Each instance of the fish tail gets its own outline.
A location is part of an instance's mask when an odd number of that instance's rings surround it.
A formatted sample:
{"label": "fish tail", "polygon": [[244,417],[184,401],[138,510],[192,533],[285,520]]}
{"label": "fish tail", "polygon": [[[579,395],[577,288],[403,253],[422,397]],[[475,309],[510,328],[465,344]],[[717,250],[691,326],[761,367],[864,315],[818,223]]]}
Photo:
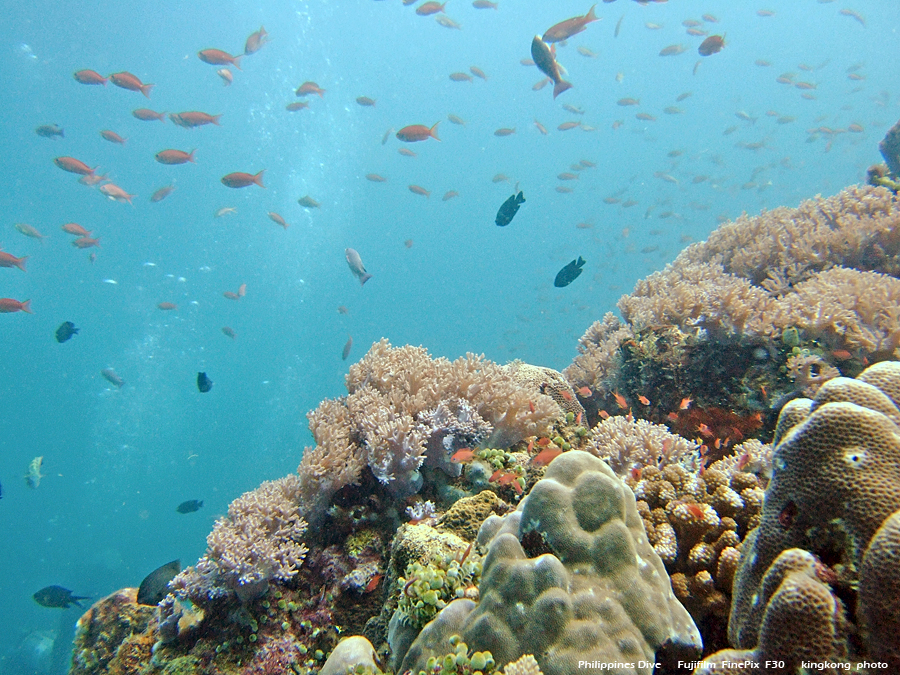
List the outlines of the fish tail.
{"label": "fish tail", "polygon": [[359,277],[360,282],[361,286],[365,284],[373,275],[368,273],[365,274]]}
{"label": "fish tail", "polygon": [[140,90],[145,97],[149,99],[150,97],[149,91],[156,85],[149,83],[147,84],[143,84],[140,86]]}
{"label": "fish tail", "polygon": [[266,170],[262,170],[256,174],[253,178],[253,182],[257,184],[259,186],[263,188],[265,188],[265,186],[262,181],[263,175],[265,171]]}
{"label": "fish tail", "polygon": [[20,306],[21,311],[31,314],[33,314],[33,312],[30,308],[30,304],[31,300],[30,299],[21,303],[21,308]]}
{"label": "fish tail", "polygon": [[585,23],[596,21],[598,18],[595,13],[595,9],[596,5],[593,5],[585,16]]}
{"label": "fish tail", "polygon": [[28,256],[24,256],[15,263],[17,267],[23,271],[24,272],[28,270],[26,270],[25,261],[27,260]]}
{"label": "fish tail", "polygon": [[221,114],[213,116],[212,117],[212,123],[218,126],[220,126],[219,121],[217,121],[221,118]]}
{"label": "fish tail", "polygon": [[440,121],[439,121],[434,124],[429,131],[429,135],[436,140],[440,141],[441,140],[437,135],[437,128],[440,123]]}
{"label": "fish tail", "polygon": [[192,163],[195,163],[194,156],[195,151],[196,153],[196,149],[192,149],[188,156],[188,161]]}
{"label": "fish tail", "polygon": [[240,67],[239,62],[242,57],[242,55],[238,55],[238,56],[233,57],[231,64],[236,68],[239,70],[243,70]]}
{"label": "fish tail", "polygon": [[562,80],[560,80],[554,84],[553,95],[554,99],[560,94],[567,90],[572,88],[573,85],[569,82]]}

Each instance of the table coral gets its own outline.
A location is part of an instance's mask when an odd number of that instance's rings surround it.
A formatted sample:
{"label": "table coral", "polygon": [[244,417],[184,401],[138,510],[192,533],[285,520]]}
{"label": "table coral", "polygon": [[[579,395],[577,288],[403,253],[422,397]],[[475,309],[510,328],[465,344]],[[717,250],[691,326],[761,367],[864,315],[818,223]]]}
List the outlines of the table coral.
{"label": "table coral", "polygon": [[[491,652],[500,666],[531,652],[547,675],[567,675],[578,670],[578,661],[648,661],[652,664],[657,650],[666,643],[699,652],[701,640],[693,621],[674,596],[662,563],[647,541],[632,493],[603,462],[583,451],[570,451],[556,458],[516,511],[503,518],[493,516],[483,523],[478,542],[488,548],[477,606],[460,599],[449,604],[420,634],[403,660],[402,669],[422,670],[429,658],[442,655],[441,646],[456,633],[472,648]],[[648,667],[627,672],[651,672]]]}
{"label": "table coral", "polygon": [[[898,517],[900,510],[900,398],[900,362],[883,362],[867,368],[857,379],[837,378],[825,383],[811,402],[799,402],[785,413],[791,424],[779,422],[774,457],[774,473],[766,493],[760,524],[745,543],[743,559],[735,579],[729,627],[729,642],[743,650],[758,649],[788,662],[793,657],[784,642],[772,642],[779,632],[796,629],[795,622],[821,626],[836,633],[830,647],[820,645],[819,656],[854,661],[876,657],[900,669],[895,629],[900,608],[900,570],[897,565]],[[802,559],[807,578],[820,580],[816,591],[805,581],[807,597],[818,597],[805,616],[802,603],[782,610],[773,607],[775,581],[788,578],[781,573],[786,553],[793,551],[789,560]],[[845,614],[858,628],[844,626],[839,619]],[[814,648],[812,637],[796,635]]]}

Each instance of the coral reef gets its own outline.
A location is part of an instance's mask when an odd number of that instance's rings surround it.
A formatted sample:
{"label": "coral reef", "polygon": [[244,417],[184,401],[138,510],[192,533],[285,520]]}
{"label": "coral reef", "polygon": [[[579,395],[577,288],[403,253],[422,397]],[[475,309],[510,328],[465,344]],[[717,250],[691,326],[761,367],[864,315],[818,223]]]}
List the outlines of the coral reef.
{"label": "coral reef", "polygon": [[[796,402],[783,413],[776,432],[773,476],[767,489],[759,527],[746,539],[744,555],[734,583],[729,630],[729,641],[739,649],[792,663],[807,656],[832,661],[882,660],[893,670],[900,668],[895,628],[900,610],[900,576],[896,549],[900,492],[900,362],[883,362],[867,368],[857,379],[837,378],[824,383],[812,401]],[[794,648],[783,636],[792,634],[799,641]],[[815,626],[816,636],[807,634]]]}
{"label": "coral reef", "polygon": [[622,416],[615,416],[604,420],[592,430],[585,450],[606,461],[619,477],[626,477],[632,469],[639,469],[652,466],[659,468],[684,460],[689,461],[699,459],[700,444],[693,443],[669,431],[666,426]]}
{"label": "coral reef", "polygon": [[100,675],[106,673],[137,674],[149,658],[153,641],[140,638],[155,619],[156,608],[137,604],[137,588],[127,588],[116,592],[94,603],[78,620],[74,639],[71,675]]}
{"label": "coral reef", "polygon": [[891,174],[895,177],[900,177],[900,122],[897,122],[894,126],[889,129],[884,138],[879,144],[879,150]]}
{"label": "coral reef", "polygon": [[[408,346],[394,348],[385,340],[375,343],[363,359],[351,367],[347,376],[348,396],[338,401],[325,401],[308,416],[317,446],[305,450],[299,469],[303,502],[308,506],[307,518],[317,525],[331,497],[345,485],[358,484],[365,468],[398,500],[419,492],[423,482],[421,467],[440,468],[450,477],[459,476],[459,466],[450,462],[451,455],[461,448],[485,442],[504,448],[526,437],[545,433],[563,415],[552,397],[541,392],[540,384],[551,381],[550,371],[539,376],[523,363],[504,367],[472,354],[452,362],[444,358],[432,359],[424,348]],[[569,387],[562,379],[555,387]]]}
{"label": "coral reef", "polygon": [[654,661],[657,650],[665,644],[699,652],[701,640],[693,621],[674,596],[662,563],[648,543],[631,493],[604,462],[583,451],[570,451],[556,458],[516,511],[503,518],[490,516],[482,526],[478,543],[488,547],[477,606],[466,600],[453,601],[425,627],[404,657],[401,669],[425,670],[429,659],[443,655],[441,647],[455,633],[476,650],[490,651],[497,663],[503,665],[531,652],[547,675],[561,675],[578,671],[578,661]]}

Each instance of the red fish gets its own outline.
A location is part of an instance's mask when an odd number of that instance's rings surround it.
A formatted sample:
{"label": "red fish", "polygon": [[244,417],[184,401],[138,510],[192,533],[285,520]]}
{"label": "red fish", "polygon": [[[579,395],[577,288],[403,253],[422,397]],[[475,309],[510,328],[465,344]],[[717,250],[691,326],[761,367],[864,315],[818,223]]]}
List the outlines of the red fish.
{"label": "red fish", "polygon": [[550,445],[551,443],[550,439],[546,437],[542,437],[537,440],[537,445],[540,447],[546,447]]}
{"label": "red fish", "polygon": [[174,114],[169,114],[169,117],[175,124],[184,128],[193,128],[209,124],[219,125],[219,120],[222,115],[210,115],[206,113],[198,111],[188,111],[180,113]]}
{"label": "red fish", "polygon": [[698,427],[698,431],[704,436],[708,438],[714,435],[712,431],[706,423],[700,423]]}
{"label": "red fish", "polygon": [[82,249],[93,247],[99,247],[99,238],[93,238],[86,236],[82,236],[72,241],[72,246],[77,248]]}
{"label": "red fish", "polygon": [[690,397],[686,397],[681,400],[679,407],[680,410],[687,410],[691,405],[694,400]]}
{"label": "red fish", "polygon": [[136,118],[142,121],[158,121],[165,122],[166,114],[165,112],[158,113],[150,109],[141,108],[133,110],[132,115]]}
{"label": "red fish", "polygon": [[100,133],[101,137],[108,141],[122,145],[125,144],[127,139],[123,138],[118,134],[110,130],[101,130]]}
{"label": "red fish", "polygon": [[618,392],[614,392],[613,396],[619,408],[624,409],[628,409],[628,404],[626,398]]}
{"label": "red fish", "polygon": [[249,55],[257,52],[269,41],[268,34],[262,25],[259,31],[250,34],[245,43],[245,55]]}
{"label": "red fish", "polygon": [[636,481],[640,481],[642,476],[642,471],[641,467],[634,467],[630,469],[630,475],[632,479]]}
{"label": "red fish", "polygon": [[155,84],[143,83],[134,75],[126,71],[116,73],[112,73],[109,77],[113,84],[121,88],[133,91],[140,91],[145,97],[149,98],[149,92]]}
{"label": "red fish", "polygon": [[420,16],[427,16],[444,11],[444,6],[446,2],[443,4],[430,0],[416,8],[416,14]]}
{"label": "red fish", "polygon": [[543,36],[542,40],[547,43],[559,42],[585,30],[586,24],[598,20],[594,12],[595,6],[594,4],[586,15],[571,18],[556,24],[547,30]]}
{"label": "red fish", "polygon": [[319,95],[322,99],[326,90],[320,88],[317,83],[310,81],[306,81],[298,87],[295,93],[298,96],[305,96],[313,93]]}
{"label": "red fish", "polygon": [[586,386],[584,386],[576,390],[577,393],[580,397],[585,398],[592,396],[592,392],[590,388]]}
{"label": "red fish", "polygon": [[211,65],[231,65],[240,70],[239,61],[242,56],[233,56],[221,50],[212,48],[202,50],[197,54],[201,61]]}
{"label": "red fish", "polygon": [[81,175],[93,175],[97,167],[92,169],[82,162],[74,158],[65,156],[55,158],[54,163],[63,170]]}
{"label": "red fish", "polygon": [[18,258],[6,252],[0,251],[0,267],[16,267],[23,271],[26,271],[25,262],[29,256]]}
{"label": "red fish", "polygon": [[572,395],[569,391],[565,390],[560,390],[560,394],[566,401],[570,401],[574,399]]}
{"label": "red fish", "polygon": [[400,140],[408,143],[427,140],[429,137],[441,141],[437,135],[437,127],[440,122],[437,122],[430,128],[424,125],[409,125],[402,128],[396,133],[396,137]]}
{"label": "red fish", "polygon": [[161,187],[154,192],[150,197],[150,201],[154,203],[159,202],[166,198],[175,188],[175,184],[170,185]]}
{"label": "red fish", "polygon": [[572,87],[571,83],[563,80],[560,75],[559,66],[550,48],[543,41],[539,36],[535,36],[532,41],[531,50],[532,57],[539,69],[553,81],[554,85],[553,95],[555,99],[558,95]]}
{"label": "red fish", "polygon": [[382,574],[375,574],[372,578],[368,583],[365,588],[364,593],[370,593],[376,589],[380,581],[384,575]]}
{"label": "red fish", "polygon": [[650,400],[646,397],[642,395],[638,395],[638,399],[641,404],[645,406],[649,406],[650,404]]}
{"label": "red fish", "polygon": [[554,460],[558,456],[562,454],[562,450],[554,445],[546,448],[536,455],[531,461],[535,466],[543,466],[548,464]]}
{"label": "red fish", "polygon": [[91,232],[87,230],[80,225],[76,223],[68,223],[61,226],[61,229],[66,233],[78,236],[90,236]]}
{"label": "red fish", "polygon": [[233,188],[243,188],[255,184],[264,189],[265,187],[262,182],[262,177],[265,170],[262,170],[254,175],[242,172],[234,172],[222,177],[221,182],[228,187]]}
{"label": "red fish", "polygon": [[108,80],[95,71],[86,69],[78,71],[73,74],[74,79],[81,84],[92,85],[105,85]]}
{"label": "red fish", "polygon": [[172,149],[162,151],[158,152],[155,156],[156,161],[163,164],[170,165],[177,165],[187,163],[187,162],[194,163],[194,157],[195,149],[188,153],[180,150]]}
{"label": "red fish", "polygon": [[460,463],[467,462],[473,459],[475,455],[471,448],[462,448],[453,454],[450,459],[452,463]]}
{"label": "red fish", "polygon": [[711,35],[704,40],[700,45],[697,52],[702,56],[708,56],[717,53],[725,47],[724,37],[719,35]]}
{"label": "red fish", "polygon": [[33,313],[30,308],[30,300],[20,302],[10,298],[0,298],[0,313],[12,313],[20,311],[28,313]]}
{"label": "red fish", "polygon": [[115,201],[132,203],[132,198],[136,195],[128,193],[120,187],[112,183],[107,183],[100,186],[99,190],[110,199]]}
{"label": "red fish", "polygon": [[703,520],[705,516],[705,513],[702,507],[697,504],[693,503],[686,504],[686,508],[691,516],[698,520]]}

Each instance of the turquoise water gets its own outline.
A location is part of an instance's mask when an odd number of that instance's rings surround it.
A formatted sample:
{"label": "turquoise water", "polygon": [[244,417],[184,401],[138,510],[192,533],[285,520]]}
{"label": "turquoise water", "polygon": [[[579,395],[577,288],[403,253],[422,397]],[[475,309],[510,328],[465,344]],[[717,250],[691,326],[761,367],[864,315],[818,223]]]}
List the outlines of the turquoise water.
{"label": "turquoise water", "polygon": [[[324,398],[341,395],[347,365],[382,336],[452,358],[471,350],[503,363],[514,358],[562,369],[575,356],[577,338],[641,278],[672,260],[688,241],[702,239],[723,219],[797,202],[863,180],[886,130],[900,118],[895,48],[900,17],[888,2],[674,2],[644,6],[624,1],[597,5],[598,20],[557,50],[574,88],[553,101],[550,89],[531,91],[543,75],[522,64],[534,35],[589,8],[589,3],[500,0],[497,12],[450,0],[445,11],[462,29],[448,29],[396,1],[193,3],[8,3],[0,30],[0,79],[5,101],[0,141],[7,177],[0,212],[0,244],[5,252],[28,257],[28,273],[0,267],[0,297],[29,300],[34,314],[0,314],[0,484],[0,533],[0,672],[53,674],[53,637],[69,632],[78,612],[39,607],[30,595],[52,583],[95,598],[131,584],[173,557],[189,565],[202,553],[213,522],[240,493],[295,469],[310,438],[304,414]],[[135,195],[133,206],[108,200],[52,164],[61,155],[78,157]],[[212,46],[235,54],[262,24],[272,41],[242,61],[229,88],[196,53]],[[80,85],[71,73],[86,68],[107,74],[126,70],[155,85],[149,98],[118,88]],[[133,119],[132,109],[221,113],[221,125],[189,129]],[[716,15],[701,28],[726,36],[725,50],[702,60],[681,21]],[[404,145],[386,131],[439,121],[440,140]],[[59,228],[76,221],[101,238],[94,263]],[[527,200],[509,227],[496,228],[493,217],[517,181]],[[311,79],[327,91],[302,112],[286,112],[295,88]],[[231,190],[219,182],[227,172],[265,170],[265,186]],[[552,287],[557,270],[580,254],[587,262],[581,277],[563,290]],[[163,166],[153,156],[164,148],[196,149],[196,164]],[[346,247],[358,250],[373,278],[362,288],[343,260]],[[35,490],[21,477],[35,456],[43,456],[44,478]],[[52,333],[67,319],[82,332],[60,345]],[[65,139],[42,139],[33,129],[48,123],[64,127]],[[457,83],[448,77],[475,65],[489,78]],[[13,223],[28,223],[49,237],[42,243],[16,232]],[[207,371],[215,387],[202,396],[195,387],[196,371]],[[187,499],[205,500],[200,512],[181,515],[174,508]],[[177,189],[161,203],[148,201],[155,190],[174,181]],[[112,367],[127,383],[119,390],[100,377]],[[99,138],[105,128],[129,139],[123,147]],[[816,89],[776,83],[785,72]],[[244,283],[248,293],[237,302],[221,296]],[[296,199],[312,195],[322,208],[303,209]],[[683,43],[686,52],[661,58],[661,49]],[[266,212],[279,212],[291,226],[283,231]],[[347,363],[340,359],[348,334],[355,342]],[[583,158],[597,165],[577,173],[569,168]],[[408,191],[410,183],[429,189],[429,199]],[[376,99],[375,108],[357,105],[359,95]],[[556,130],[566,121],[580,121],[583,128]],[[637,107],[616,105],[623,97],[641,100]],[[364,179],[369,172],[385,176],[385,184]],[[514,135],[496,137],[497,128],[516,128]],[[176,311],[160,311],[158,302],[176,303]],[[237,211],[216,219],[223,206]]]}

